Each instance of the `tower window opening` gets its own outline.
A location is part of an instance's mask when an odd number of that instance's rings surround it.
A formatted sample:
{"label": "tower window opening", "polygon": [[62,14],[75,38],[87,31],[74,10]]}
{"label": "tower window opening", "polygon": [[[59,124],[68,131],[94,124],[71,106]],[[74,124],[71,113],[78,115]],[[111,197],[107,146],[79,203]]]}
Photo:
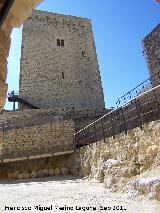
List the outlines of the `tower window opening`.
{"label": "tower window opening", "polygon": [[64,47],[64,40],[61,40],[61,46]]}
{"label": "tower window opening", "polygon": [[61,46],[60,41],[61,40],[57,39],[57,46]]}
{"label": "tower window opening", "polygon": [[64,47],[64,40],[57,39],[57,46],[62,47]]}

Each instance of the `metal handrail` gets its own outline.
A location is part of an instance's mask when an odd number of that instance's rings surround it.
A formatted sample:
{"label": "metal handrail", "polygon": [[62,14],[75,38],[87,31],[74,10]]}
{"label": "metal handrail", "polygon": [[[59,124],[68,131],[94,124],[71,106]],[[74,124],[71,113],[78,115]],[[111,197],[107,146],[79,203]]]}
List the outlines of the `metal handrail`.
{"label": "metal handrail", "polygon": [[107,116],[108,116],[113,113],[119,109],[124,107],[135,100],[140,98],[144,96],[154,90],[158,88],[160,88],[160,85],[159,85],[154,88],[150,89],[150,90],[145,92],[142,94],[141,94],[135,98],[132,99],[125,104],[118,107],[119,108],[114,109],[110,112],[104,115],[95,121],[91,123],[82,129],[75,133],[73,134],[78,134],[80,132],[84,130],[95,123]]}
{"label": "metal handrail", "polygon": [[[129,100],[133,97],[131,96],[135,97],[139,95],[138,94],[142,91],[140,90],[146,89],[144,88],[146,87],[147,90],[148,88],[146,86],[154,86],[153,85],[153,80],[156,76],[157,80],[159,78],[160,80],[160,72],[158,72],[156,73],[149,78],[144,81],[128,92],[119,98],[118,99],[116,102],[117,109],[118,107],[121,102],[121,100],[124,101],[128,100],[127,99],[128,94],[130,96]],[[135,90],[136,95],[133,96],[132,94]],[[149,82],[148,83],[148,84],[145,83]],[[139,90],[138,92],[138,87],[139,89]],[[142,88],[140,88],[141,87],[142,85]]]}
{"label": "metal handrail", "polygon": [[142,130],[143,128],[143,124],[160,118],[160,85],[158,85],[146,91],[122,105],[108,113],[104,115],[95,121],[91,123],[82,129],[78,131],[74,134],[75,147],[77,146],[81,146],[88,145],[88,144],[100,141],[103,139],[105,142],[105,138],[111,137],[121,133],[121,132],[125,132],[127,134],[128,130],[132,129],[139,126]]}

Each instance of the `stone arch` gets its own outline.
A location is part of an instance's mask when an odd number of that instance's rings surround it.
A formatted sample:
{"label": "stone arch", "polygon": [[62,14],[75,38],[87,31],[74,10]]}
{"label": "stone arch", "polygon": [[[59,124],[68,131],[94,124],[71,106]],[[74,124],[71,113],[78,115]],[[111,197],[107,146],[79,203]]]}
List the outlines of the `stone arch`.
{"label": "stone arch", "polygon": [[[13,28],[16,27],[20,27],[24,20],[28,18],[32,13],[32,9],[36,7],[42,0],[14,0],[12,5],[2,25],[1,27],[0,25],[0,112],[1,112],[5,104],[8,87],[7,82],[6,84],[7,72],[7,60],[9,53],[10,45],[11,41],[10,36]],[[8,0],[3,0],[1,4],[0,5],[0,11],[1,11],[4,5],[7,1]]]}

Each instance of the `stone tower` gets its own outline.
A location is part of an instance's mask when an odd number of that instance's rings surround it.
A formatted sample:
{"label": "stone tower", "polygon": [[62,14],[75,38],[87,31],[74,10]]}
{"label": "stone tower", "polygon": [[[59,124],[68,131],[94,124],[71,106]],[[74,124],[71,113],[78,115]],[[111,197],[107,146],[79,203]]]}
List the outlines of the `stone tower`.
{"label": "stone tower", "polygon": [[[34,10],[33,14],[29,19],[25,21],[23,27],[21,60],[20,83],[20,97],[27,102],[36,107],[45,109],[46,108],[73,109],[77,111],[101,109],[105,107],[104,102],[104,98],[96,52],[92,29],[91,20],[84,18],[58,14],[47,12]],[[20,104],[21,109],[26,106],[24,104]]]}
{"label": "stone tower", "polygon": [[160,24],[159,24],[143,39],[142,43],[143,49],[144,47],[144,52],[147,62],[150,74],[152,80],[153,86],[160,84],[160,80],[156,74],[157,73],[159,72],[159,77],[160,75]]}

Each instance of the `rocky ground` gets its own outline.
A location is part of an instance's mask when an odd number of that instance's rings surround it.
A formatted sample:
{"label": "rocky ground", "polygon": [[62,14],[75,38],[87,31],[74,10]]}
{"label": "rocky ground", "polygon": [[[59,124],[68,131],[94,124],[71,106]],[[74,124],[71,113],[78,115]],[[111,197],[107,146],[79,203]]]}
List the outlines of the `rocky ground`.
{"label": "rocky ground", "polygon": [[[98,213],[101,212],[116,213],[114,212],[137,213],[160,213],[160,202],[155,200],[149,200],[145,197],[136,196],[131,190],[126,193],[114,193],[105,188],[103,183],[93,182],[95,181],[90,182],[86,179],[82,179],[70,176],[54,176],[56,177],[39,178],[35,179],[21,180],[0,180],[0,213],[8,213],[12,212],[16,213],[20,212],[21,213],[25,212],[29,213],[44,212],[61,212],[66,213],[87,212],[91,213],[94,212]],[[44,207],[48,207],[48,210],[44,209]],[[11,210],[14,206],[15,210]]]}
{"label": "rocky ground", "polygon": [[113,192],[130,193],[145,196],[149,199],[154,199],[160,202],[160,130],[160,121],[155,121],[145,124],[142,131],[140,128],[136,128],[129,131],[127,135],[123,134],[117,135],[115,139],[111,138],[106,139],[105,142],[101,141],[96,144],[95,143],[91,145],[80,149],[78,153],[80,163],[82,168],[82,172],[83,176],[88,176],[88,180],[97,180],[103,183],[107,189]]}

